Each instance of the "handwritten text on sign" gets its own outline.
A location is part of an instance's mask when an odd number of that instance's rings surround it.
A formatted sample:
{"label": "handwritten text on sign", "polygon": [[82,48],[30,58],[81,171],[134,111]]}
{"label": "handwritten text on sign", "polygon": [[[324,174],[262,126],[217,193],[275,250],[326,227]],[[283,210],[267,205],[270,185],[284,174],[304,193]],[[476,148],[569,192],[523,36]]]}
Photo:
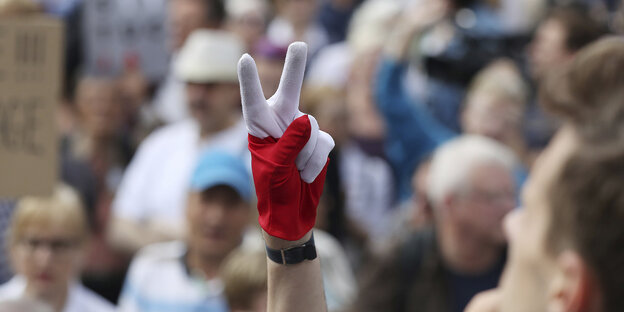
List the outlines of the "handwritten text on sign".
{"label": "handwritten text on sign", "polygon": [[49,17],[30,15],[19,17],[3,17],[0,21],[0,198],[9,198],[27,195],[49,195],[57,182],[59,161],[59,145],[56,126],[56,108],[60,99],[62,71],[63,32],[62,23]]}
{"label": "handwritten text on sign", "polygon": [[0,149],[10,152],[20,152],[38,156],[42,155],[44,148],[41,138],[37,138],[40,115],[42,111],[42,103],[35,100],[27,100],[11,99],[4,101],[0,98]]}

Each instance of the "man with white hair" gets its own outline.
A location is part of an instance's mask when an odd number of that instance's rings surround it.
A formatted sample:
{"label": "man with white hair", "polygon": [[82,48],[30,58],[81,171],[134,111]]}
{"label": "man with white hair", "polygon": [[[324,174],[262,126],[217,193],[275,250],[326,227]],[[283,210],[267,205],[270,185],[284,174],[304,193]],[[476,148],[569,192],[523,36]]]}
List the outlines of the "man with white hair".
{"label": "man with white hair", "polygon": [[184,80],[188,107],[191,115],[189,119],[169,125],[155,132],[144,140],[126,171],[113,204],[113,215],[109,235],[112,245],[123,251],[131,253],[150,243],[180,238],[184,228],[184,210],[192,168],[200,152],[210,148],[220,148],[244,159],[249,165],[250,159],[247,143],[246,129],[241,117],[240,96],[237,80],[237,60],[243,52],[243,44],[231,34],[222,31],[198,30],[191,34],[181,51],[175,65],[176,74]]}
{"label": "man with white hair", "polygon": [[187,40],[194,31],[202,29],[222,29],[226,14],[223,0],[168,0],[167,3],[169,35],[168,42],[171,52],[170,71],[166,78],[161,84],[152,103],[155,115],[162,121],[167,124],[179,121],[189,116],[189,112],[183,103],[186,99],[184,89],[184,78],[178,76],[175,69],[178,57],[180,52]]}
{"label": "man with white hair", "polygon": [[503,217],[514,208],[516,196],[513,171],[517,163],[512,151],[503,145],[489,138],[471,135],[464,135],[450,141],[437,149],[432,160],[427,181],[427,195],[433,208],[433,226],[408,235],[376,262],[369,264],[369,269],[363,269],[368,274],[363,279],[355,311],[463,311],[470,299],[480,291],[496,287],[506,260],[506,246],[502,226]]}

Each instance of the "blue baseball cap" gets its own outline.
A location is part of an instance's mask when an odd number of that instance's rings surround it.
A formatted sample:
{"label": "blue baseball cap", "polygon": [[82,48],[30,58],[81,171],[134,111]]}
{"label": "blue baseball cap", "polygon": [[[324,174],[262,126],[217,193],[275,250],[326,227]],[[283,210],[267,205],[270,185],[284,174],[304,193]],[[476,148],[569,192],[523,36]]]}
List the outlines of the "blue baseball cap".
{"label": "blue baseball cap", "polygon": [[220,150],[210,150],[201,154],[201,155],[191,179],[191,190],[200,192],[218,185],[225,185],[233,188],[243,199],[247,201],[251,200],[252,195],[251,178],[249,172],[242,159]]}

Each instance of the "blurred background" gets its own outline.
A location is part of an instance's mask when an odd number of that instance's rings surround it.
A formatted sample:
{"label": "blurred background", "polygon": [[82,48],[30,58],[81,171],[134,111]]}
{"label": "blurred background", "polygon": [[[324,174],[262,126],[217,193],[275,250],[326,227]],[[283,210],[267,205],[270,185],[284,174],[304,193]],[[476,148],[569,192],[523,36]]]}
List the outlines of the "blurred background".
{"label": "blurred background", "polygon": [[[546,75],[569,62],[578,50],[606,34],[624,35],[624,1],[614,0],[34,0],[0,0],[0,92],[19,96],[50,89],[36,118],[5,97],[0,97],[0,156],[6,168],[30,165],[15,162],[15,143],[30,134],[52,146],[50,153],[29,153],[53,173],[44,188],[28,188],[37,178],[37,171],[29,175],[0,173],[3,185],[21,182],[19,192],[3,192],[0,201],[0,284],[0,301],[17,306],[21,293],[33,291],[53,310],[69,312],[68,295],[81,283],[79,295],[97,301],[75,311],[117,310],[128,311],[264,311],[266,271],[253,196],[241,189],[240,176],[251,184],[250,161],[236,75],[236,62],[243,53],[250,53],[256,62],[266,98],[277,91],[288,45],[296,40],[308,43],[308,62],[300,104],[301,110],[316,117],[321,128],[336,140],[317,217],[317,245],[321,256],[327,301],[331,311],[420,311],[406,305],[388,310],[357,298],[376,297],[372,287],[383,285],[372,277],[383,261],[395,246],[409,240],[410,234],[432,228],[454,229],[456,245],[440,243],[439,249],[452,250],[470,236],[470,243],[504,249],[504,240],[497,238],[503,214],[521,205],[519,191],[533,163],[560,123],[540,106],[539,85]],[[6,34],[20,26],[45,35],[29,49],[44,50],[40,82],[2,82],[22,65],[2,59],[2,51],[21,44]],[[500,270],[488,281],[463,280],[452,274],[441,278],[465,291],[449,292],[454,304],[422,311],[461,311],[473,294],[497,283]],[[457,137],[484,137],[499,150],[486,157],[478,153],[491,148],[468,140],[469,149],[458,149],[448,167],[430,166],[436,148]],[[505,174],[475,178],[451,165],[474,169],[475,162],[460,164],[464,159],[483,157],[507,164]],[[444,192],[470,194],[461,206],[469,212],[449,218],[438,199]],[[223,151],[235,159],[205,166],[206,152]],[[410,278],[386,290],[399,302]],[[209,178],[197,178],[227,168],[237,168],[242,163],[244,174],[233,169]],[[32,117],[53,125],[34,130]],[[420,263],[418,256],[404,255],[409,263]],[[405,276],[415,275],[411,269],[398,266]],[[57,21],[56,28],[41,23],[50,19]],[[369,308],[354,308],[355,301]]]}

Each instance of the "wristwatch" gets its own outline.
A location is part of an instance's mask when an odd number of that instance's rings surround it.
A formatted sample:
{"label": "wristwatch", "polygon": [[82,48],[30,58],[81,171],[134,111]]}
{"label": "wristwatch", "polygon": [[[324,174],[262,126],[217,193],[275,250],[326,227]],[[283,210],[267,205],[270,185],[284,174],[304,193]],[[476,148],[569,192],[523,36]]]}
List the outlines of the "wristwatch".
{"label": "wristwatch", "polygon": [[268,258],[277,263],[284,265],[288,265],[297,264],[305,260],[313,260],[317,258],[317,255],[314,240],[314,236],[312,232],[311,239],[301,245],[287,248],[283,249],[273,249],[266,246],[266,250]]}

